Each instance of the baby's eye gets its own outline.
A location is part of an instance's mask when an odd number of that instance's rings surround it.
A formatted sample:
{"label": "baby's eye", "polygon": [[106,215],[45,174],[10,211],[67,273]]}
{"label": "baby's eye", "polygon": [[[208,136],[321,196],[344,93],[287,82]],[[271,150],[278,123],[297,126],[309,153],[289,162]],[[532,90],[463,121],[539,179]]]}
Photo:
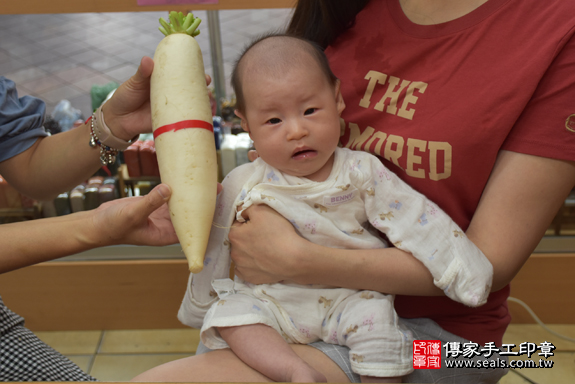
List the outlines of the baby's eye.
{"label": "baby's eye", "polygon": [[308,108],[304,113],[304,115],[309,115],[314,113],[317,109],[315,108]]}
{"label": "baby's eye", "polygon": [[278,118],[272,118],[267,121],[268,124],[278,124],[282,121]]}

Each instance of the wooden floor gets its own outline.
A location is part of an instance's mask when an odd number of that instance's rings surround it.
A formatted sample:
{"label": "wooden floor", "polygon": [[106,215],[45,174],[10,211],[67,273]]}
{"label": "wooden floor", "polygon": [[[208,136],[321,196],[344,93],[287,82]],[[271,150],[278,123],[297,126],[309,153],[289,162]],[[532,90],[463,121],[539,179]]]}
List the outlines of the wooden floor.
{"label": "wooden floor", "polygon": [[[522,343],[527,342],[532,342],[538,345],[542,342],[547,341],[551,343],[556,347],[554,356],[548,358],[554,361],[553,369],[526,368],[512,370],[499,382],[502,384],[510,384],[531,383],[544,384],[548,383],[557,384],[570,384],[575,383],[575,342],[571,342],[563,339],[548,332],[537,324],[511,324],[504,337],[504,343],[511,343],[518,346]],[[566,336],[575,339],[575,324],[569,324],[567,325],[550,325],[549,328],[558,333]]]}
{"label": "wooden floor", "polygon": [[[141,330],[37,332],[40,338],[71,359],[87,372],[102,381],[127,381],[140,373],[160,364],[194,354],[198,339],[198,329],[167,329],[165,330]],[[499,383],[504,384],[536,383],[571,384],[575,382],[575,343],[566,341],[546,331],[538,325],[524,324],[512,324],[505,335],[504,342],[519,345],[525,342],[532,342],[538,345],[545,341],[551,342],[556,348],[554,356],[548,359],[555,361],[552,369],[527,368],[511,370]],[[549,328],[575,339],[575,325],[553,325]]]}

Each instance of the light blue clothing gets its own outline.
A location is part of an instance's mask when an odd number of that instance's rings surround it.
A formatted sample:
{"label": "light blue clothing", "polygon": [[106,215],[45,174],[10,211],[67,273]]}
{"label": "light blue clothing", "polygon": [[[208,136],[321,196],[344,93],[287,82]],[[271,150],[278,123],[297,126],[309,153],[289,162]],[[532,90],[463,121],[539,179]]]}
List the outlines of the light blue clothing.
{"label": "light blue clothing", "polygon": [[32,146],[38,138],[43,137],[48,135],[43,126],[46,109],[45,103],[41,100],[30,96],[24,96],[19,98],[14,82],[0,75],[0,163],[23,152]]}

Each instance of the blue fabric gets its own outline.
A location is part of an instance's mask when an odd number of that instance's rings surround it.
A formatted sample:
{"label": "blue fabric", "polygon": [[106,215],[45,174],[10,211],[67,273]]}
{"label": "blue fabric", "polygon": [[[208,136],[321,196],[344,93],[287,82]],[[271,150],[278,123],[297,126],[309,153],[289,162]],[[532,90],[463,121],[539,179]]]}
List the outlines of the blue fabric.
{"label": "blue fabric", "polygon": [[29,96],[18,97],[16,87],[14,82],[0,75],[0,162],[6,160],[23,152],[32,146],[37,139],[48,135],[43,126],[46,109],[45,103],[42,100]]}

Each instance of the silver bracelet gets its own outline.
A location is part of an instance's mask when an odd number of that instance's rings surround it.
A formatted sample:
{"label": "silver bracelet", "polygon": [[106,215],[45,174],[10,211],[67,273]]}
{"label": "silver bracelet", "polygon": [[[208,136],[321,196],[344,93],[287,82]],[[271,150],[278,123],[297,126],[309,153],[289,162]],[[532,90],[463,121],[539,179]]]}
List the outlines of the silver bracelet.
{"label": "silver bracelet", "polygon": [[96,115],[95,111],[91,118],[90,131],[91,136],[89,144],[92,148],[99,146],[100,152],[100,161],[102,165],[110,165],[115,163],[117,155],[119,151],[116,149],[111,148],[103,144],[99,139],[96,133],[95,127]]}
{"label": "silver bracelet", "polygon": [[100,106],[93,114],[91,118],[91,123],[90,130],[91,138],[89,144],[92,147],[100,146],[100,160],[103,165],[110,165],[115,163],[117,154],[126,149],[134,142],[138,139],[139,135],[128,141],[123,140],[114,136],[110,129],[105,122],[102,110],[102,106]]}

